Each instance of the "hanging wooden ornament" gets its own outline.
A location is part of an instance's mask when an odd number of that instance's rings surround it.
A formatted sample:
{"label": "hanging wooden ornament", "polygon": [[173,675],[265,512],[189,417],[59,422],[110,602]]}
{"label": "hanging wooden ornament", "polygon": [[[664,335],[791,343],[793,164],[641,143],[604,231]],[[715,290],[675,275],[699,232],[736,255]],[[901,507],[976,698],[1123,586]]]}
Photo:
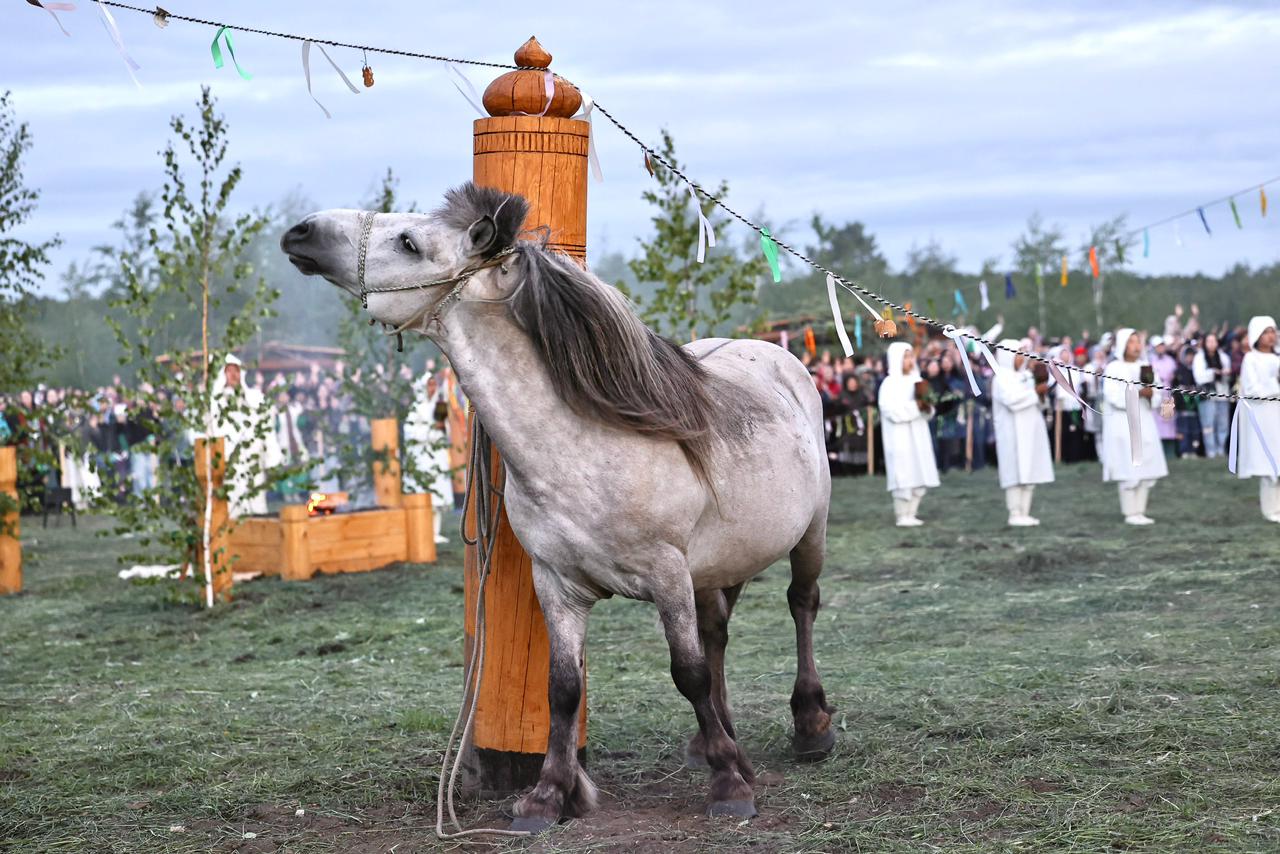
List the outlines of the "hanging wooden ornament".
{"label": "hanging wooden ornament", "polygon": [[1161,402],[1159,413],[1161,418],[1167,421],[1174,419],[1176,413],[1174,400],[1171,394]]}
{"label": "hanging wooden ornament", "polygon": [[646,169],[651,177],[655,177],[655,171],[648,151],[644,151],[644,165]]}
{"label": "hanging wooden ornament", "polygon": [[364,54],[364,63],[362,69],[363,83],[366,88],[371,88],[374,84],[374,77],[372,69],[368,63],[366,50]]}
{"label": "hanging wooden ornament", "polygon": [[886,308],[882,317],[874,322],[874,327],[878,336],[882,338],[893,338],[897,336],[897,326],[893,316],[893,312],[891,308]]}

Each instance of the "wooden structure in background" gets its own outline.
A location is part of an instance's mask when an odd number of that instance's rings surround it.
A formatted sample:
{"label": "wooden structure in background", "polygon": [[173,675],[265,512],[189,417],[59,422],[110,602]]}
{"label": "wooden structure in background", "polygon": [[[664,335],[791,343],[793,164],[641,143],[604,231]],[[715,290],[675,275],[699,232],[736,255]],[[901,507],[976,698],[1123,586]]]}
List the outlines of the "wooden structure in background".
{"label": "wooden structure in background", "polygon": [[[17,507],[0,518],[0,595],[16,594],[22,590],[22,555],[20,539],[19,513]],[[17,461],[16,448],[11,446],[0,447],[0,493],[17,502],[18,498],[17,483]],[[11,531],[8,536],[3,531]]]}
{"label": "wooden structure in background", "polygon": [[[234,572],[278,575],[285,580],[308,580],[318,573],[328,574],[370,571],[398,562],[431,563],[437,560],[430,495],[423,494],[404,495],[401,490],[397,423],[393,418],[372,421],[374,447],[387,449],[390,465],[375,461],[372,468],[379,508],[312,516],[302,504],[284,506],[277,517],[250,517],[231,523],[218,545],[227,564],[234,555]],[[215,498],[214,515],[226,521],[227,501]],[[224,582],[215,581],[215,594],[230,590],[232,572],[227,571]],[[201,476],[201,452],[197,448],[197,474]],[[219,467],[215,484],[221,482],[222,471]],[[194,571],[202,572],[202,563]]]}
{"label": "wooden structure in background", "polygon": [[[512,71],[494,80],[484,93],[484,104],[491,117],[474,121],[474,181],[479,184],[522,195],[531,205],[525,228],[549,227],[548,248],[566,253],[585,264],[586,242],[589,124],[571,118],[581,106],[581,94],[557,78],[552,102],[545,101],[545,71],[553,58],[532,38],[516,52],[515,63],[531,70]],[[548,689],[549,651],[545,626],[532,581],[531,561],[512,531],[504,512],[498,520],[498,536],[486,593],[486,667],[481,677],[471,749],[464,757],[468,790],[493,793],[521,789],[535,782],[545,753],[549,729]],[[472,644],[477,588],[477,553],[472,546],[466,550],[466,625],[468,652]],[[586,744],[585,682],[580,717],[579,748]]]}

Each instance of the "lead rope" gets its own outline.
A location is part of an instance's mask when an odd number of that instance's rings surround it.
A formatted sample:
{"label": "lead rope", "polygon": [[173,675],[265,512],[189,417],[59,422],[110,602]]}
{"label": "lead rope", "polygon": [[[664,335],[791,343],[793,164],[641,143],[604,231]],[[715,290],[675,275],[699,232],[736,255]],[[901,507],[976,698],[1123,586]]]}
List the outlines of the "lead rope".
{"label": "lead rope", "polygon": [[[456,781],[462,762],[462,755],[472,736],[485,657],[486,586],[497,536],[503,493],[493,479],[491,441],[473,412],[471,436],[471,454],[466,476],[466,487],[460,531],[464,546],[475,546],[477,551],[477,585],[473,648],[464,675],[463,701],[445,748],[438,785],[435,833],[439,839],[446,840],[486,834],[515,837],[531,836],[531,832],[492,828],[463,829],[456,815],[454,800]],[[474,502],[476,535],[469,536],[467,530],[467,513]],[[455,833],[444,830],[444,814],[446,805]],[[462,734],[456,755],[452,752],[461,726]],[[476,482],[477,471],[480,476],[479,489]]]}

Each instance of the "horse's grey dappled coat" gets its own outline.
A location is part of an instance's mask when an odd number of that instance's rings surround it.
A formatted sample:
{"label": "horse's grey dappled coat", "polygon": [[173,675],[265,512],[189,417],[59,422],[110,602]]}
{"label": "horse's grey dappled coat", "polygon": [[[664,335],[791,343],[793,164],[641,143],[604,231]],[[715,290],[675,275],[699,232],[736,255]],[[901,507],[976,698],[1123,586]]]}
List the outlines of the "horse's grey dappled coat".
{"label": "horse's grey dappled coat", "polygon": [[[613,593],[656,603],[671,650],[673,679],[694,708],[700,729],[689,744],[690,759],[711,766],[711,813],[753,816],[753,770],[736,743],[722,671],[728,617],[745,582],[788,554],[793,572],[787,599],[796,624],[799,669],[792,699],[796,748],[803,756],[824,756],[834,742],[828,705],[812,659],[812,627],[817,608],[830,486],[818,394],[803,367],[788,352],[762,341],[707,339],[679,348],[645,328],[621,294],[566,258],[524,241],[507,257],[528,209],[521,198],[469,184],[448,192],[444,207],[430,215],[385,213],[374,220],[367,247],[366,280],[372,292],[367,296],[371,316],[394,327],[409,323],[438,342],[505,461],[508,520],[533,560],[534,583],[547,622],[551,645],[550,742],[540,782],[514,806],[520,826],[536,826],[591,809],[595,791],[576,760],[576,733],[586,615],[594,602]],[[360,211],[336,210],[311,215],[285,234],[281,245],[296,265],[356,294]],[[483,263],[494,263],[461,286],[418,287]]]}

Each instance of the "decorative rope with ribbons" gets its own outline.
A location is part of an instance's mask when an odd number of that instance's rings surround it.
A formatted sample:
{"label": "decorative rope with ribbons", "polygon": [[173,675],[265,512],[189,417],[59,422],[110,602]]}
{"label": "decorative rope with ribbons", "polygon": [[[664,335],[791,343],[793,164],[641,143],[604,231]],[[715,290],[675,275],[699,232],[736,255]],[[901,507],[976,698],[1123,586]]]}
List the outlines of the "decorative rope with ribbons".
{"label": "decorative rope with ribbons", "polygon": [[[835,283],[851,293],[869,298],[905,316],[910,324],[920,323],[944,332],[948,324],[891,300],[839,275],[770,233],[766,227],[759,225],[728,205],[665,158],[597,101],[592,99],[588,116],[597,112],[641,149],[649,169],[655,161],[687,184],[698,194],[760,236],[762,249],[769,263],[775,281],[782,280],[776,252],[782,250],[812,269],[831,276]],[[526,66],[350,43],[259,28],[235,26],[239,32],[400,57],[507,70],[544,70]],[[1265,187],[1280,181],[1278,176],[1129,231],[1124,237],[1142,236],[1145,255],[1149,249],[1149,229],[1178,220],[1192,214],[1203,214],[1203,208],[1232,200],[1237,195],[1258,190],[1264,214],[1266,209]],[[1232,401],[1245,400],[1264,402],[1280,401],[1280,396],[1256,397],[1107,377],[1110,381],[1175,393],[1194,398]],[[959,329],[957,335],[981,343],[989,348],[1005,350],[1048,365],[1053,361],[1042,355],[1004,347]],[[219,36],[233,27],[225,23],[165,12],[165,21],[174,20],[218,28]],[[159,13],[156,8],[146,8],[112,0],[94,0],[100,4],[156,17]],[[1104,378],[1101,372],[1059,362],[1059,369]],[[1006,274],[1006,294],[1015,293],[1011,275]],[[567,83],[582,93],[581,86],[561,77]],[[210,48],[218,60],[217,39]],[[237,67],[243,77],[249,77]]]}

